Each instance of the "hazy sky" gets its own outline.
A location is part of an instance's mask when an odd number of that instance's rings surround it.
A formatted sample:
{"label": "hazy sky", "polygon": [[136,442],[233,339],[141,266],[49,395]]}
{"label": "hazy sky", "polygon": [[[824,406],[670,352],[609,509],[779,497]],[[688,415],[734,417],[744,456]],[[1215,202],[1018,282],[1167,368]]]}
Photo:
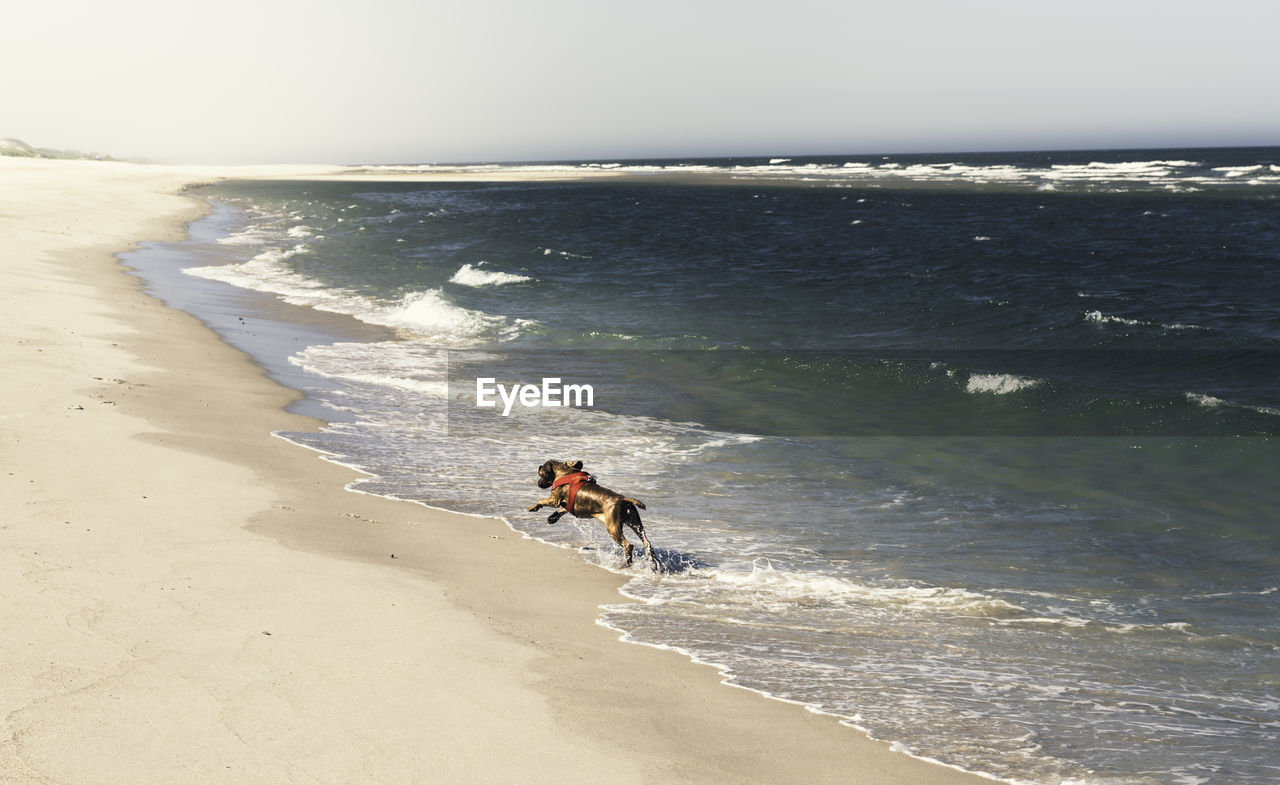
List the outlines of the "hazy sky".
{"label": "hazy sky", "polygon": [[225,162],[408,162],[747,154],[768,155],[1196,145],[1280,144],[1280,4],[1274,0],[775,0],[350,0],[344,1],[21,0],[0,13],[0,134],[36,144],[174,161]]}

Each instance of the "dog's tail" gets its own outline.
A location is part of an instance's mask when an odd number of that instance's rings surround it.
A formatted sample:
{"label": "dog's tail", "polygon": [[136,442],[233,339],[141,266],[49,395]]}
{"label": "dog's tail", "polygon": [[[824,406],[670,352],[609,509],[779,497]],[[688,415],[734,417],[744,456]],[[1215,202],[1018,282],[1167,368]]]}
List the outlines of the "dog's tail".
{"label": "dog's tail", "polygon": [[647,509],[644,503],[637,499],[629,497],[623,497],[625,501],[629,502],[633,504],[640,509]]}
{"label": "dog's tail", "polygon": [[619,512],[621,522],[628,527],[643,539],[645,537],[644,532],[644,528],[637,506],[642,507],[644,505],[637,505],[636,500],[624,497],[619,504],[620,508]]}
{"label": "dog's tail", "polygon": [[632,499],[624,498],[621,502],[620,518],[622,523],[631,529],[641,540],[650,556],[653,556],[652,547],[645,533],[645,529],[636,505]]}

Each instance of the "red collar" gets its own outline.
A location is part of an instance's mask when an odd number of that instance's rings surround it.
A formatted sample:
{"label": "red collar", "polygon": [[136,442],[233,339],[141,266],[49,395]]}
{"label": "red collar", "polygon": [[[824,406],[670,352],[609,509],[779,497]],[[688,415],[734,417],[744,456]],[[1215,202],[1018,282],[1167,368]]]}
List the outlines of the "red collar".
{"label": "red collar", "polygon": [[565,506],[567,511],[572,514],[577,493],[582,486],[589,483],[594,483],[595,479],[590,474],[580,471],[557,478],[552,484],[553,488],[560,487],[565,485],[569,486]]}

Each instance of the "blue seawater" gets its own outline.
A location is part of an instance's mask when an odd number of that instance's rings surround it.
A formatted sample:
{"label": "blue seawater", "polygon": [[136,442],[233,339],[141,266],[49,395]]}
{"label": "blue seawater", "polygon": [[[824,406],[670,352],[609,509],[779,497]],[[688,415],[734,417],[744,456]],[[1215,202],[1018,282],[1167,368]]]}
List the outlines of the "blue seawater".
{"label": "blue seawater", "polygon": [[[514,528],[627,576],[626,602],[602,609],[601,621],[634,642],[675,649],[720,667],[733,683],[835,715],[906,752],[1013,782],[1261,785],[1280,780],[1280,458],[1280,148],[380,167],[351,182],[230,182],[202,190],[216,207],[184,243],[150,247],[127,258],[162,297],[201,316],[295,389],[331,424],[321,433],[284,436],[368,472],[356,489],[506,520]],[[660,569],[628,567],[599,524],[523,512],[536,496],[534,469],[547,458],[581,459],[602,483],[643,499]],[[476,407],[477,378],[508,385],[552,378],[593,387],[592,407]],[[425,174],[477,178],[459,182],[401,181]]]}

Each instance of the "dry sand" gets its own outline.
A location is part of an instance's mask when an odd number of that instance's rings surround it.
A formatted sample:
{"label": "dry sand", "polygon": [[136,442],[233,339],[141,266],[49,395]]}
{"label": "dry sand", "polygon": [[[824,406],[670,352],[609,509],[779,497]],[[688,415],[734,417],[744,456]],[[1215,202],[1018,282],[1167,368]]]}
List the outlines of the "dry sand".
{"label": "dry sand", "polygon": [[597,605],[620,602],[618,577],[585,564],[574,555],[525,540],[498,521],[449,514],[342,490],[353,473],[268,434],[319,425],[282,409],[295,397],[193,318],[148,298],[112,256],[140,241],[175,239],[205,205],[178,194],[183,185],[227,176],[302,175],[302,170],[229,170],[0,158],[0,709],[0,783],[562,783],[956,783],[985,781],[896,753],[827,717],[721,684],[718,673],[676,654],[623,643],[595,621]]}

